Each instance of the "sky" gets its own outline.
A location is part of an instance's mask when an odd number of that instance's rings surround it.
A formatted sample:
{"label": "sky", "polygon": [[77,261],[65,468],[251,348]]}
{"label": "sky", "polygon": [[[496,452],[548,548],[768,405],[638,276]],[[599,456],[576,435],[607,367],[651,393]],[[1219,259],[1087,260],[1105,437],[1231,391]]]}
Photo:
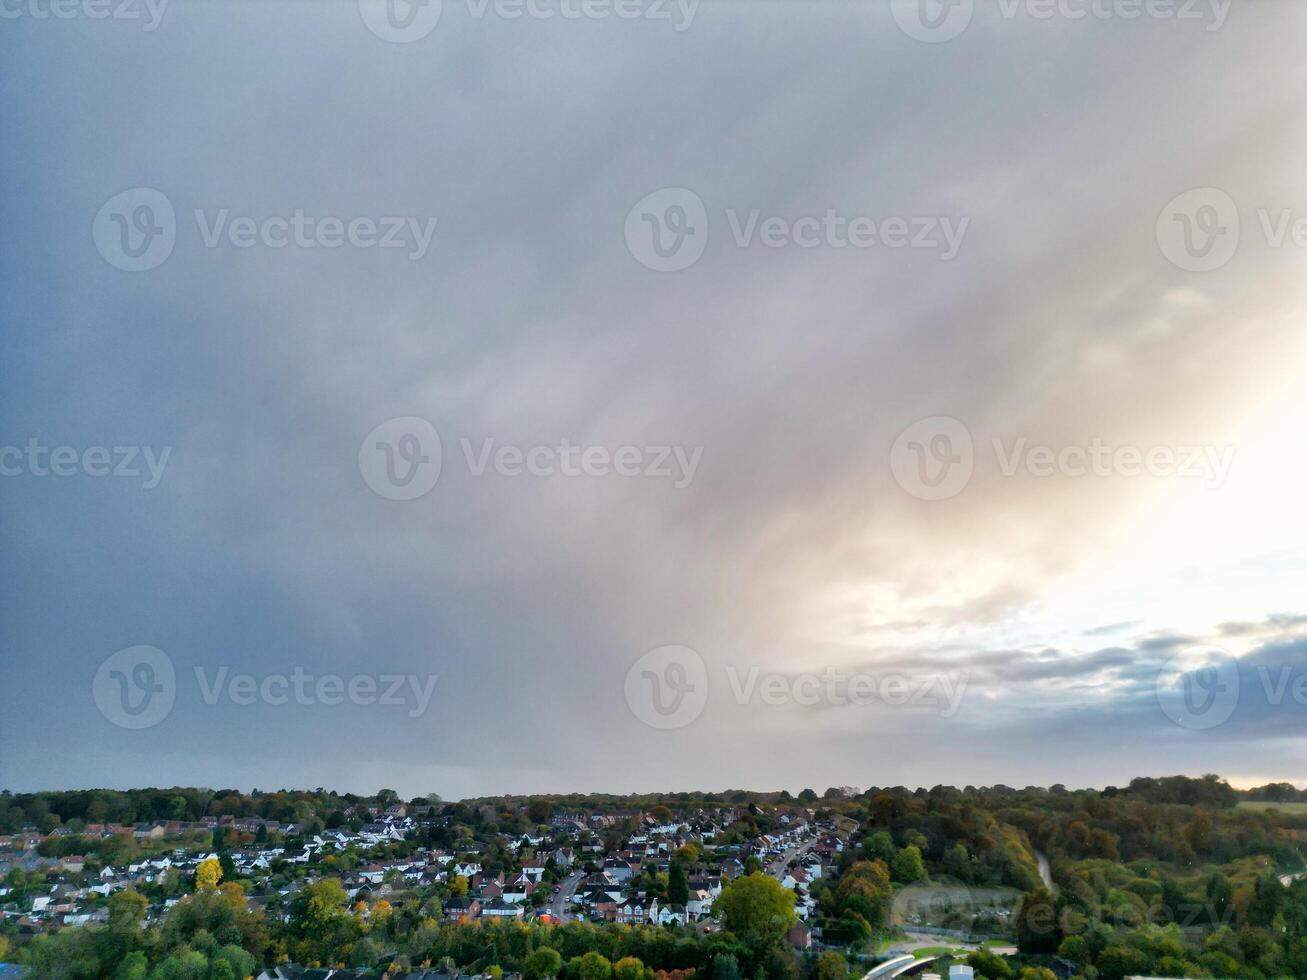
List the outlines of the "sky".
{"label": "sky", "polygon": [[1121,784],[1138,775],[1219,772],[1237,785],[1307,780],[1306,278],[1307,7],[1287,0],[1188,3],[860,0],[508,0],[192,2],[3,0],[0,104],[0,787],[16,790],[162,785],[487,794],[845,786]]}

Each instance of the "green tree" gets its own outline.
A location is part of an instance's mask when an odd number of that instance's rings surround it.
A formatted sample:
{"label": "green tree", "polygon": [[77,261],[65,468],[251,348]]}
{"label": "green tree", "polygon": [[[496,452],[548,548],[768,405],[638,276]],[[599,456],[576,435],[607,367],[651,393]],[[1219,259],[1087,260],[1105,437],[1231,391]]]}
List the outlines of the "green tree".
{"label": "green tree", "polygon": [[687,868],[695,866],[698,862],[700,858],[700,850],[696,842],[690,841],[678,848],[674,853],[674,857],[683,864]]}
{"label": "green tree", "polygon": [[334,960],[337,950],[354,941],[360,930],[360,922],[345,909],[347,894],[339,879],[325,878],[302,889],[291,904],[288,926],[291,938],[297,940],[288,951],[292,958],[302,962],[313,960],[330,962]]}
{"label": "green tree", "polygon": [[214,962],[224,960],[231,965],[233,976],[238,980],[242,980],[253,975],[257,965],[255,957],[239,945],[229,944],[220,948],[213,956]]}
{"label": "green tree", "polygon": [[1253,897],[1248,907],[1246,915],[1250,925],[1264,927],[1271,926],[1288,893],[1287,889],[1281,884],[1276,875],[1270,874],[1259,878],[1255,884]]}
{"label": "green tree", "polygon": [[237,877],[237,869],[231,854],[227,852],[222,852],[218,857],[223,880],[232,881]]}
{"label": "green tree", "polygon": [[1024,894],[1013,916],[1018,947],[1022,953],[1053,953],[1057,951],[1062,938],[1059,931],[1054,895],[1042,887]]}
{"label": "green tree", "polygon": [[[887,918],[892,895],[892,886],[888,870],[881,860],[856,862],[846,871],[833,891],[826,891],[823,897],[826,904],[833,903],[841,918],[852,915],[863,920],[869,928],[884,924]],[[854,942],[849,936],[843,941]],[[864,931],[857,928],[859,935]]]}
{"label": "green tree", "polygon": [[96,932],[93,939],[100,961],[106,963],[119,963],[132,951],[140,948],[145,934],[141,931],[141,925],[145,918],[148,900],[131,888],[111,894],[107,902],[108,922],[105,928]]}
{"label": "green tree", "polygon": [[1140,950],[1121,945],[1114,945],[1104,948],[1095,959],[1095,964],[1098,968],[1100,976],[1106,980],[1122,980],[1127,976],[1145,973],[1149,967],[1149,956]]}
{"label": "green tree", "polygon": [[369,937],[363,937],[354,943],[350,952],[350,965],[357,967],[365,967],[370,968],[376,965],[379,959],[379,952],[374,942]]}
{"label": "green tree", "polygon": [[526,959],[523,965],[523,973],[526,980],[544,980],[557,976],[562,968],[562,958],[558,951],[552,948],[545,946],[534,950]]}
{"label": "green tree", "polygon": [[968,954],[966,963],[973,968],[977,974],[991,980],[1009,980],[1013,974],[1011,966],[1001,957],[986,949],[981,949]]}
{"label": "green tree", "polygon": [[144,920],[148,907],[147,899],[131,888],[113,893],[108,900],[108,926],[111,931],[126,934],[133,934],[139,930],[140,925]]}
{"label": "green tree", "polygon": [[1214,871],[1208,879],[1206,885],[1206,892],[1211,914],[1214,920],[1212,924],[1217,925],[1226,922],[1226,914],[1232,898],[1232,888],[1229,880],[1219,871]]}
{"label": "green tree", "polygon": [[596,951],[590,951],[573,961],[580,980],[608,980],[612,975],[612,964],[606,957]]}
{"label": "green tree", "polygon": [[613,975],[616,980],[642,980],[645,970],[645,966],[639,958],[632,956],[628,956],[616,961],[613,965]]}
{"label": "green tree", "polygon": [[879,859],[885,862],[887,866],[892,866],[897,850],[889,833],[885,831],[878,831],[870,836],[863,845],[868,858],[873,859]]}
{"label": "green tree", "polygon": [[825,951],[818,957],[816,965],[816,974],[817,980],[848,980],[849,972],[848,962],[845,957],[834,951]]}
{"label": "green tree", "polygon": [[150,980],[207,980],[209,967],[207,958],[200,952],[183,947],[163,960],[150,975]]}
{"label": "green tree", "polygon": [[144,952],[138,950],[130,953],[121,961],[113,975],[115,980],[146,980],[149,968],[148,960]]}
{"label": "green tree", "polygon": [[972,879],[972,872],[971,857],[965,844],[960,842],[948,848],[945,852],[943,858],[943,868],[946,873],[966,883],[970,883]]}
{"label": "green tree", "polygon": [[670,863],[666,895],[668,903],[674,905],[685,905],[689,899],[689,890],[688,877],[684,867],[678,859],[673,859]]}
{"label": "green tree", "polygon": [[714,906],[724,919],[726,927],[744,942],[762,948],[777,943],[794,921],[795,895],[772,878],[759,872],[732,880],[724,887]]}
{"label": "green tree", "polygon": [[824,934],[829,940],[842,943],[854,948],[859,948],[865,945],[872,937],[872,928],[862,916],[852,912],[846,912],[837,920],[826,925]]}
{"label": "green tree", "polygon": [[737,959],[732,953],[717,953],[712,962],[712,980],[740,980],[740,968]]}
{"label": "green tree", "polygon": [[778,945],[772,947],[766,954],[763,964],[763,971],[768,980],[800,980],[800,965],[796,955],[787,948]]}
{"label": "green tree", "polygon": [[920,850],[916,846],[910,845],[900,850],[894,858],[892,876],[895,881],[906,883],[911,883],[925,879],[926,874]]}

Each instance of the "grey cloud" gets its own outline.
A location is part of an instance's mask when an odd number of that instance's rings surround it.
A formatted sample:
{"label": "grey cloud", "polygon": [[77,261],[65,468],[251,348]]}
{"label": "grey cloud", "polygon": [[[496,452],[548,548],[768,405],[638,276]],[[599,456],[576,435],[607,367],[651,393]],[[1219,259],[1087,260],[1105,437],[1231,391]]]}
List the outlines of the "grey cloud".
{"label": "grey cloud", "polygon": [[[1250,403],[1284,354],[1272,318],[1299,271],[1256,256],[1198,284],[1158,255],[1151,222],[1177,190],[1216,182],[1246,201],[1272,200],[1292,183],[1300,106],[1282,79],[1298,65],[1303,12],[1286,5],[1205,36],[1166,25],[1007,24],[988,17],[950,46],[919,45],[899,33],[885,11],[835,1],[800,4],[707,3],[682,34],[650,24],[468,22],[453,11],[423,43],[390,46],[367,33],[354,6],[175,4],[148,36],[90,22],[13,22],[0,41],[13,76],[42,84],[5,86],[5,274],[4,443],[42,432],[64,442],[174,445],[166,476],[146,498],[110,483],[6,480],[0,531],[0,636],[7,660],[0,705],[0,784],[18,786],[159,780],[229,784],[319,782],[366,789],[384,773],[406,790],[477,791],[784,783],[818,759],[838,785],[886,738],[906,739],[895,718],[821,712],[827,723],[795,732],[774,714],[710,710],[689,730],[660,739],[632,718],[621,696],[625,667],[647,648],[680,641],[699,649],[711,667],[754,661],[789,671],[830,661],[971,672],[1005,696],[927,732],[877,783],[903,779],[932,758],[973,771],[939,780],[1076,781],[1030,748],[1018,717],[1049,703],[1102,722],[1117,716],[1092,691],[1101,677],[1134,701],[1147,669],[1194,627],[1161,623],[1169,636],[1082,653],[1065,643],[1014,650],[1004,631],[1042,615],[1050,589],[1108,551],[1141,486],[1004,479],[984,456],[958,499],[926,507],[895,485],[886,462],[897,433],[919,417],[955,414],[977,438],[1203,440]],[[166,648],[180,668],[434,670],[443,680],[423,719],[303,712],[200,710],[190,698],[157,731],[117,732],[93,708],[88,679],[109,652],[142,641]],[[694,483],[682,491],[641,481],[533,481],[474,477],[456,464],[462,436],[514,443],[670,444],[705,447]],[[971,219],[957,259],[881,251],[734,248],[722,213],[758,207],[770,214],[949,214]],[[206,248],[190,223],[195,208],[262,216],[293,211],[440,219],[421,262],[378,252]],[[100,260],[87,232],[97,208],[115,192],[145,184],[172,198],[182,231],[169,261],[149,273],[124,274]],[[694,268],[663,276],[637,265],[621,240],[626,210],[665,185],[693,188],[711,209],[710,246]],[[377,498],[359,478],[358,443],[378,423],[401,414],[431,418],[445,443],[446,465],[432,494],[407,504]],[[742,729],[771,753],[744,752]],[[958,746],[965,725],[985,738]]]}

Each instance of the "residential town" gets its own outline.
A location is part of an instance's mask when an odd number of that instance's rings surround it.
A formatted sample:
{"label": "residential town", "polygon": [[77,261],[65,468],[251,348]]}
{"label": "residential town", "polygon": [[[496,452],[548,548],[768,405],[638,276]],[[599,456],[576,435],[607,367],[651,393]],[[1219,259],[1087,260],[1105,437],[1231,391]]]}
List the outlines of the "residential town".
{"label": "residential town", "polygon": [[[352,902],[372,902],[412,895],[443,895],[438,912],[454,922],[485,919],[606,922],[715,928],[711,911],[724,883],[759,865],[795,896],[796,923],[790,941],[804,949],[811,944],[812,882],[830,874],[857,823],[840,817],[818,820],[812,808],[778,816],[775,832],[716,846],[740,815],[734,808],[698,809],[669,815],[632,811],[551,813],[547,826],[519,834],[497,833],[476,850],[411,845],[452,818],[435,815],[433,805],[396,803],[384,808],[361,804],[344,812],[353,825],[307,832],[304,826],[251,817],[208,817],[195,821],[159,821],[132,825],[88,824],[76,831],[63,826],[44,836],[34,829],[0,837],[0,880],[23,882],[0,886],[0,913],[24,931],[107,921],[107,897],[123,888],[162,895],[148,910],[149,918],[161,917],[182,898],[168,895],[170,883],[192,878],[202,861],[220,858],[233,872],[227,877],[250,882],[251,900],[283,915],[295,893],[327,874],[340,880]],[[102,863],[83,854],[43,856],[68,839],[99,841],[128,836],[152,855],[121,863]],[[664,882],[687,851],[694,856],[680,893]],[[219,852],[213,840],[239,842]],[[342,863],[345,854],[359,860]]]}
{"label": "residential town", "polygon": [[888,980],[901,976],[988,980],[1122,980],[1135,975],[1265,979],[1307,975],[1307,876],[1302,848],[1307,823],[1300,791],[1281,783],[1238,791],[1216,776],[1141,778],[1099,790],[1033,787],[830,788],[825,791],[676,793],[631,797],[597,795],[513,796],[444,801],[434,794],[405,801],[389,789],[364,797],[319,789],[270,792],[202,789],[88,790],[0,796],[0,976],[37,980],[602,980]]}

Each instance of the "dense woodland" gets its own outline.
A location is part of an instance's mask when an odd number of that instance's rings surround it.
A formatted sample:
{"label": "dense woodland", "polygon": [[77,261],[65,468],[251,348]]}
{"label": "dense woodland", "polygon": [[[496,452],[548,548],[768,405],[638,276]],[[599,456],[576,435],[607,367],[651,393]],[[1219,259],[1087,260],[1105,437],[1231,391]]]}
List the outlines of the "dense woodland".
{"label": "dense woodland", "polygon": [[[538,923],[453,923],[439,915],[449,888],[417,889],[392,900],[351,906],[335,874],[379,854],[335,854],[316,867],[276,868],[269,882],[236,881],[219,866],[212,881],[168,880],[145,894],[125,890],[108,898],[108,924],[23,937],[6,921],[0,944],[39,977],[114,977],[123,980],[237,980],[279,961],[403,971],[427,966],[470,973],[522,973],[530,980],[645,980],[658,971],[690,971],[710,980],[838,980],[859,974],[890,934],[891,907],[904,888],[938,886],[1017,889],[1021,902],[1005,928],[1021,948],[1016,958],[973,953],[977,974],[990,980],[1075,974],[1088,980],[1114,980],[1134,974],[1168,977],[1307,978],[1307,879],[1281,884],[1278,876],[1301,870],[1307,849],[1307,815],[1297,808],[1251,805],[1304,803],[1306,794],[1284,783],[1241,792],[1210,776],[1145,779],[1101,790],[1026,787],[840,788],[794,794],[735,791],[624,796],[533,796],[442,802],[434,796],[411,801],[429,815],[410,839],[379,849],[391,855],[429,847],[450,848],[511,872],[518,857],[501,836],[547,827],[553,813],[631,815],[597,832],[607,847],[619,846],[641,813],[661,820],[705,808],[730,807],[738,818],[718,837],[681,860],[698,864],[678,873],[701,873],[734,847],[774,828],[782,814],[812,810],[819,820],[841,817],[853,831],[834,875],[811,883],[826,952],[797,954],[780,941],[794,898],[759,873],[730,882],[716,906],[723,929],[705,935],[690,928]],[[150,846],[125,836],[98,841],[81,835],[87,825],[235,815],[294,825],[298,834],[357,821],[359,804],[389,805],[398,799],[389,790],[370,798],[315,792],[175,789],[0,795],[0,831],[65,829],[42,842],[43,853],[87,853],[89,869],[130,858]],[[221,851],[246,841],[226,833],[198,836],[193,845]],[[298,877],[309,882],[285,906],[266,892]],[[143,928],[149,908],[169,896],[183,899]],[[1036,851],[1048,856],[1054,888],[1042,884]],[[18,869],[6,881],[11,889],[31,886]],[[666,875],[649,870],[650,886],[667,888]]]}

